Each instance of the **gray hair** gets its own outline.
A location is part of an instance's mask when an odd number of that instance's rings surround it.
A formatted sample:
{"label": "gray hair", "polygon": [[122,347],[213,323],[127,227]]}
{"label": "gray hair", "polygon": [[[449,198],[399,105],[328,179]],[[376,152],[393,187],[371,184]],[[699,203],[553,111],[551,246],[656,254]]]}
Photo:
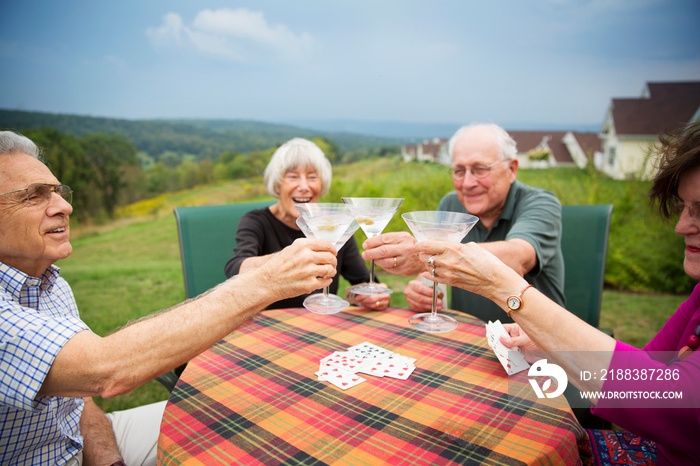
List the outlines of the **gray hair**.
{"label": "gray hair", "polygon": [[264,172],[264,182],[269,194],[276,198],[280,198],[280,188],[284,175],[288,172],[300,167],[313,168],[319,176],[322,182],[322,187],[319,196],[322,196],[327,193],[330,187],[332,176],[331,164],[322,151],[316,144],[311,141],[301,138],[293,138],[279,147],[274,153]]}
{"label": "gray hair", "polygon": [[511,160],[517,158],[517,150],[515,141],[504,129],[497,125],[492,123],[475,123],[473,124],[463,126],[457,130],[450,140],[448,146],[448,150],[450,157],[452,157],[454,148],[458,140],[468,131],[477,128],[481,128],[491,130],[499,147],[499,154],[503,160]]}
{"label": "gray hair", "polygon": [[10,131],[0,131],[0,154],[14,154],[21,153],[29,155],[37,159],[41,160],[41,154],[37,145],[27,137]]}

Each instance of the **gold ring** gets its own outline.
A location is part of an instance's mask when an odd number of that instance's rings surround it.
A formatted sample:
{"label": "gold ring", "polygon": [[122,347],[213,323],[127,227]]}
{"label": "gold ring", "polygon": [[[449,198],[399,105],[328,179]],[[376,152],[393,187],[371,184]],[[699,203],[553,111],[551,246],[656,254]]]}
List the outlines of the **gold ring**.
{"label": "gold ring", "polygon": [[375,307],[379,307],[380,305],[380,301],[376,301],[375,306]]}
{"label": "gold ring", "polygon": [[397,267],[397,259],[396,255],[393,259],[394,261],[393,268]]}

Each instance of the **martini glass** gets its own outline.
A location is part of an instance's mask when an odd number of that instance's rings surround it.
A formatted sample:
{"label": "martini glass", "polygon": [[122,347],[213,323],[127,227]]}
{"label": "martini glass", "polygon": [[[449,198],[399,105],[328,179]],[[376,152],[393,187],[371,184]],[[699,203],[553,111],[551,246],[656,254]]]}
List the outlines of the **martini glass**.
{"label": "martini glass", "polygon": [[[339,250],[357,229],[358,225],[345,204],[314,203],[294,204],[301,215],[297,220],[297,224],[306,237],[311,238],[325,239],[332,243]],[[334,294],[329,294],[329,286],[323,287],[323,293],[310,294],[303,302],[304,307],[311,312],[319,314],[334,314],[350,306],[349,302]]]}
{"label": "martini glass", "polygon": [[[440,211],[419,211],[415,212],[404,213],[402,217],[417,240],[432,240],[439,241],[460,242],[479,220],[476,216],[461,213]],[[436,307],[437,293],[437,282],[433,281],[433,294],[432,309],[430,313],[423,313],[412,316],[409,320],[409,324],[415,329],[430,333],[444,333],[452,331],[458,327],[457,321],[449,316],[437,313]]]}
{"label": "martini glass", "polygon": [[[393,216],[404,199],[400,198],[343,197],[343,200],[350,208],[357,222],[368,238],[371,238],[380,235]],[[394,290],[379,286],[375,282],[375,269],[374,260],[370,260],[370,281],[367,285],[353,287],[353,292],[357,294],[366,295],[383,295],[392,293]]]}
{"label": "martini glass", "polygon": [[[353,221],[346,231],[334,245],[339,252],[340,250],[359,227],[359,226],[353,218]],[[307,238],[316,238],[313,232],[306,222],[303,217],[298,217],[296,221],[297,225]]]}

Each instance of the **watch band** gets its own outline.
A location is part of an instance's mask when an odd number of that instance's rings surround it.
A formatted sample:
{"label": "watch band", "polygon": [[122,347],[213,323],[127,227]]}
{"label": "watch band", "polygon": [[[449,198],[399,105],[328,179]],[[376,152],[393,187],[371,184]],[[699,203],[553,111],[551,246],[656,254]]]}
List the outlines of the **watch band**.
{"label": "watch band", "polygon": [[[532,284],[528,284],[518,295],[512,295],[507,298],[507,306],[510,310],[506,313],[510,317],[512,312],[520,310],[522,307],[522,297],[525,291],[534,286]],[[511,307],[510,303],[511,299],[515,299],[518,303],[518,307]]]}

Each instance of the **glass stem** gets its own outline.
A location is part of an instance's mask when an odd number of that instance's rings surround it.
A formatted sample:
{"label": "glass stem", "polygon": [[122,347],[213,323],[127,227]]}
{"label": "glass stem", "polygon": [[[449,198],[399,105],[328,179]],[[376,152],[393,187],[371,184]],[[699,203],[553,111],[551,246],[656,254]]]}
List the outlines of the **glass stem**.
{"label": "glass stem", "polygon": [[373,285],[374,283],[374,277],[375,267],[374,260],[371,260],[370,263],[370,284]]}
{"label": "glass stem", "polygon": [[325,298],[328,299],[329,297],[329,286],[327,286],[323,288],[323,293]]}
{"label": "glass stem", "polygon": [[431,318],[435,319],[437,314],[437,307],[438,289],[437,291],[438,284],[437,282],[433,282],[433,297],[431,314]]}

